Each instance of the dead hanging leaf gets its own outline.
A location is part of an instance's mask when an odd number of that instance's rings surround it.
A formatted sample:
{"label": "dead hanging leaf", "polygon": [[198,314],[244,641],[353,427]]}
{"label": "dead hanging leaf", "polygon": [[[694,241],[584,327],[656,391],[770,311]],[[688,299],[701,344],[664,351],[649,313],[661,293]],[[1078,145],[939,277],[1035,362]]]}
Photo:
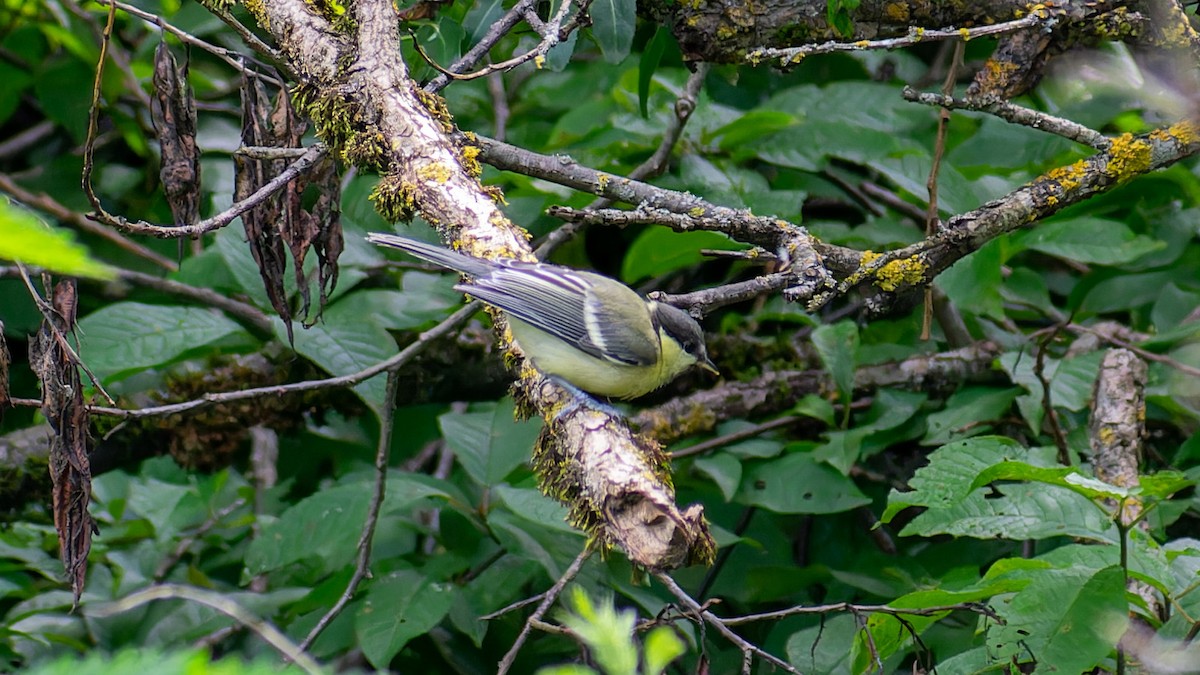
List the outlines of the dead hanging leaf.
{"label": "dead hanging leaf", "polygon": [[59,540],[61,558],[77,604],[83,589],[92,535],[98,532],[88,512],[91,486],[90,462],[88,455],[88,413],[84,403],[78,365],[66,343],[66,336],[74,330],[77,301],[75,280],[65,280],[56,284],[50,298],[50,308],[39,330],[30,340],[30,364],[42,384],[43,400],[42,411],[53,431],[49,456],[49,468],[52,480],[54,520]]}
{"label": "dead hanging leaf", "polygon": [[176,225],[192,225],[199,221],[200,205],[200,159],[196,139],[196,112],[193,92],[187,83],[187,63],[181,69],[164,41],[155,50],[153,79],[154,91],[151,109],[153,123],[158,135],[161,151],[160,179]]}
{"label": "dead hanging leaf", "polygon": [[[282,279],[287,265],[287,250],[291,253],[295,283],[301,297],[300,315],[308,326],[315,320],[311,312],[311,292],[304,271],[304,262],[310,248],[318,255],[319,314],[337,281],[337,260],[342,250],[343,240],[339,217],[340,185],[333,161],[327,157],[242,216],[253,258],[257,264],[272,306],[288,327],[289,342],[293,339],[291,320],[293,316]],[[246,74],[242,88],[243,120],[242,145],[299,148],[307,125],[295,112],[286,93],[279,94],[273,107],[269,96],[259,80]],[[236,155],[235,200],[242,201],[284,171],[290,163],[290,159],[262,159]],[[313,206],[305,210],[305,192],[311,185],[317,193]]]}

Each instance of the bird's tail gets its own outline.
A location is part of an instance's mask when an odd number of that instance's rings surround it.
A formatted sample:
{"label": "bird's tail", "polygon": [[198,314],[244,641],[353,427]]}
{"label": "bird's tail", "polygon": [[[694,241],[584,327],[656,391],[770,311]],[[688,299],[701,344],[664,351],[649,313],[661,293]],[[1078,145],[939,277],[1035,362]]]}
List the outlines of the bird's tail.
{"label": "bird's tail", "polygon": [[488,275],[496,266],[495,262],[458,253],[451,250],[412,239],[391,234],[372,232],[367,235],[367,240],[372,243],[402,250],[414,256],[444,267],[468,274],[473,277],[482,277]]}

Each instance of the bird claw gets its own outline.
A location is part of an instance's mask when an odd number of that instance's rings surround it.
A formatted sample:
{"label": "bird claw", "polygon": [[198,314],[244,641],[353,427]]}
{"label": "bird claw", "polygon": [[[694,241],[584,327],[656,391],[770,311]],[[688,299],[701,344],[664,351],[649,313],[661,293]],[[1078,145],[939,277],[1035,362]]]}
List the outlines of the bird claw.
{"label": "bird claw", "polygon": [[554,415],[556,421],[560,420],[565,416],[574,414],[584,409],[596,412],[613,417],[623,417],[622,413],[612,405],[599,400],[558,376],[552,375],[546,377],[567,392],[570,398]]}

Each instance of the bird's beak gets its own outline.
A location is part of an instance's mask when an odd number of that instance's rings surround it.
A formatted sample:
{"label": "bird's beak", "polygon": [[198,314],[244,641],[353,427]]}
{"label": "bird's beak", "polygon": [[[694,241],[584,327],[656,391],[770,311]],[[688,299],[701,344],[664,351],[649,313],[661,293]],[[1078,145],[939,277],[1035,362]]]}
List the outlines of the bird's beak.
{"label": "bird's beak", "polygon": [[702,360],[698,361],[697,365],[704,370],[716,376],[720,376],[720,373],[718,369],[707,356]]}

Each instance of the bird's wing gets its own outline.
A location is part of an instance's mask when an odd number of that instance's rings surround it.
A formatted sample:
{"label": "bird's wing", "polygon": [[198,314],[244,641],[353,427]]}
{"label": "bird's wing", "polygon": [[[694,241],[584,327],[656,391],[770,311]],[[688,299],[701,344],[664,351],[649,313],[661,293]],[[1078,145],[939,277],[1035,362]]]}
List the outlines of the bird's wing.
{"label": "bird's wing", "polygon": [[[594,357],[629,365],[649,365],[658,359],[657,333],[651,324],[648,311],[644,319],[645,326],[633,326],[617,321],[602,321],[596,315],[596,300],[590,275],[555,266],[523,263],[503,263],[488,274],[474,279],[471,283],[459,284],[455,288],[503,310],[536,328],[559,338]],[[632,292],[628,291],[639,303],[644,302]]]}

